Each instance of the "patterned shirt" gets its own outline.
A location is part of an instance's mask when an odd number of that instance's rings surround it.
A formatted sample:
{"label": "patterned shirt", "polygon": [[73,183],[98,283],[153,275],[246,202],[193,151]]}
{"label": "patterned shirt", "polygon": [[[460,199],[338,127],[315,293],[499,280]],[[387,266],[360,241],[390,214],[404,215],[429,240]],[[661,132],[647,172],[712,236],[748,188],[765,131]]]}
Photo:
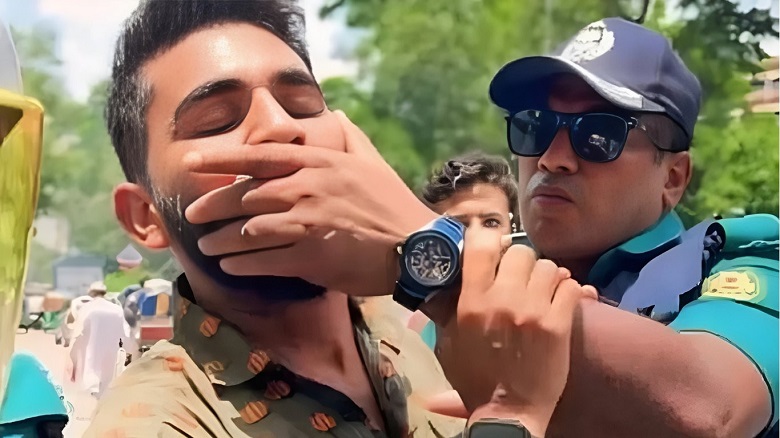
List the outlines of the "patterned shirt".
{"label": "patterned shirt", "polygon": [[[239,332],[185,298],[177,296],[174,337],[171,342],[161,341],[124,371],[112,384],[108,392],[101,400],[86,437],[281,437],[318,437],[322,436],[379,438],[390,437],[451,437],[463,430],[463,422],[423,411],[416,404],[409,377],[398,373],[395,368],[406,361],[403,352],[387,339],[379,340],[372,336],[364,323],[354,324],[354,336],[385,424],[384,432],[372,424],[362,409],[341,392],[297,374],[271,361],[264,351],[251,348]],[[433,371],[424,375],[427,381],[422,386],[433,392],[449,388],[435,360],[426,363]],[[178,285],[180,291],[189,287],[182,275]],[[418,346],[411,344],[409,350],[421,350]],[[413,370],[412,376],[420,376],[420,370]],[[440,383],[432,386],[434,375]]]}

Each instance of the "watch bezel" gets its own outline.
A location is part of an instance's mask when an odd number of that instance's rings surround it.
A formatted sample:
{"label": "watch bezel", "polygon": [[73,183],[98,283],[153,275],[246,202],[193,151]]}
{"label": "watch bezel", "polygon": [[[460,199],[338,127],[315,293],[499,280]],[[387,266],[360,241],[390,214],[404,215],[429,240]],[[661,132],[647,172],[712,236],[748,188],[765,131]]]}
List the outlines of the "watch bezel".
{"label": "watch bezel", "polygon": [[[411,236],[404,245],[403,252],[403,264],[404,268],[413,281],[426,288],[438,288],[447,286],[453,282],[459,272],[459,262],[460,248],[443,233],[436,230],[426,230]],[[439,280],[430,280],[422,278],[411,268],[410,264],[414,250],[414,246],[422,240],[437,239],[450,253],[451,267],[444,278]]]}

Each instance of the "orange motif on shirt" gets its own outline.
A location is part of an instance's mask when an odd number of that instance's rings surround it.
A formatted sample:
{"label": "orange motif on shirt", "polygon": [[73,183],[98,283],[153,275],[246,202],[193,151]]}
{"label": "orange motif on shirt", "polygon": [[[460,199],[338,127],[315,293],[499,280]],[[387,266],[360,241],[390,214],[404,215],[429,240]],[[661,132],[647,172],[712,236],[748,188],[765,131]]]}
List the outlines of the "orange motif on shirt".
{"label": "orange motif on shirt", "polygon": [[249,402],[240,412],[240,415],[244,422],[248,424],[252,424],[258,422],[268,414],[268,408],[263,402],[259,401]]}
{"label": "orange motif on shirt", "polygon": [[182,371],[184,367],[184,362],[183,358],[175,356],[170,356],[165,358],[164,365],[165,369],[176,372]]}
{"label": "orange motif on shirt", "polygon": [[220,319],[210,315],[207,315],[202,322],[200,326],[200,331],[203,336],[207,337],[211,337],[217,332],[219,325],[221,321]]}
{"label": "orange motif on shirt", "polygon": [[318,431],[325,432],[335,427],[336,423],[332,416],[322,413],[315,413],[310,417],[310,421],[313,427]]}
{"label": "orange motif on shirt", "polygon": [[152,415],[150,406],[144,403],[137,402],[122,409],[122,416],[130,418],[139,418],[148,417]]}
{"label": "orange motif on shirt", "polygon": [[262,371],[266,367],[270,360],[268,355],[264,351],[256,349],[251,352],[250,353],[247,366],[248,369],[251,373],[256,374]]}

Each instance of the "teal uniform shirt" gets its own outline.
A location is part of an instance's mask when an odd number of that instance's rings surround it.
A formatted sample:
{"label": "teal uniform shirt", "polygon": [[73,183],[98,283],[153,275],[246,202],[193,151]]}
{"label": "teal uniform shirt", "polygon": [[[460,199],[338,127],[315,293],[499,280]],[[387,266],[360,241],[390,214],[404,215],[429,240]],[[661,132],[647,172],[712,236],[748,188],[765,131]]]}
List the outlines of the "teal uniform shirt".
{"label": "teal uniform shirt", "polygon": [[[756,215],[701,223],[687,232],[676,213],[670,213],[648,230],[605,253],[592,268],[587,283],[597,287],[601,296],[624,310],[651,318],[680,332],[705,332],[713,334],[734,345],[754,363],[764,378],[772,403],[772,417],[767,427],[767,433],[777,435],[778,419],[778,362],[780,343],[778,317],[778,273],[779,221],[773,215]],[[437,339],[431,322],[421,333],[427,345],[433,348]]]}
{"label": "teal uniform shirt", "polygon": [[[778,418],[778,360],[779,352],[778,318],[778,219],[770,215],[755,215],[718,221],[708,228],[718,237],[710,244],[711,251],[683,250],[673,255],[673,249],[680,248],[684,239],[697,240],[707,234],[703,232],[696,236],[686,235],[683,225],[675,213],[671,213],[644,233],[609,251],[600,258],[591,271],[587,282],[596,286],[605,297],[618,303],[623,310],[634,311],[659,321],[680,332],[705,332],[713,334],[732,344],[746,355],[763,375],[772,403],[773,414],[767,429],[777,428]],[[642,305],[624,306],[628,291],[633,288],[636,301]],[[695,271],[687,280],[677,273],[685,274]],[[677,290],[656,290],[657,287]]]}

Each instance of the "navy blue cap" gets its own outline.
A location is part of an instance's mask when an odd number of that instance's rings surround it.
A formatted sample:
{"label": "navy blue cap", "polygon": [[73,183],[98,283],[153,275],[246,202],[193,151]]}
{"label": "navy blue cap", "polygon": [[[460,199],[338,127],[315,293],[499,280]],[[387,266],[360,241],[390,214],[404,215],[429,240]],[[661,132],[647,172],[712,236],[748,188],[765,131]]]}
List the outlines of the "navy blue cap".
{"label": "navy blue cap", "polygon": [[570,73],[581,77],[602,97],[618,107],[637,112],[663,113],[679,124],[691,139],[699,112],[701,97],[701,87],[697,78],[685,65],[664,36],[640,25],[621,18],[607,18],[588,25],[551,55],[526,57],[510,62],[500,69],[491,82],[489,92],[491,98],[496,105],[510,112],[526,109],[538,104],[538,84],[543,80],[557,74]]}

